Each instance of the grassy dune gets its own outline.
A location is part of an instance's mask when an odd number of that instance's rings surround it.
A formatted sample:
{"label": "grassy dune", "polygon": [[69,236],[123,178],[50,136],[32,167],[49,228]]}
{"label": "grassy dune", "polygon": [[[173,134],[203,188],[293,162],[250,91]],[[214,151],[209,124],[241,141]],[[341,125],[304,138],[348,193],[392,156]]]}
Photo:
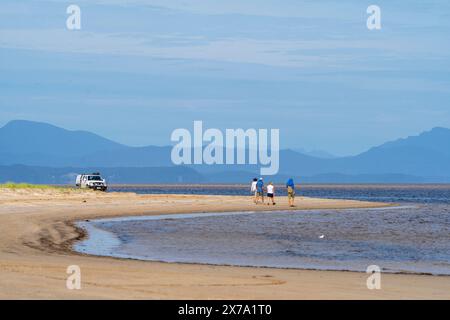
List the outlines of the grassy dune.
{"label": "grassy dune", "polygon": [[7,182],[3,184],[0,184],[0,188],[9,189],[60,189],[64,188],[65,189],[69,189],[69,187],[57,186],[39,184],[21,183],[9,182]]}

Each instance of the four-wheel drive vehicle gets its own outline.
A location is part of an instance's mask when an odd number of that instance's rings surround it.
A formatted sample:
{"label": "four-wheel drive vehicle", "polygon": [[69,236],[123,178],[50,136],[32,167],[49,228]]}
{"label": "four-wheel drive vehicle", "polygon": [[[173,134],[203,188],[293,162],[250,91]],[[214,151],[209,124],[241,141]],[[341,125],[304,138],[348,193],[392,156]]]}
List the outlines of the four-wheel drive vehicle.
{"label": "four-wheel drive vehicle", "polygon": [[107,187],[106,180],[101,177],[99,173],[93,173],[91,174],[83,174],[77,175],[76,182],[76,186],[82,188],[87,188],[97,190],[106,191]]}

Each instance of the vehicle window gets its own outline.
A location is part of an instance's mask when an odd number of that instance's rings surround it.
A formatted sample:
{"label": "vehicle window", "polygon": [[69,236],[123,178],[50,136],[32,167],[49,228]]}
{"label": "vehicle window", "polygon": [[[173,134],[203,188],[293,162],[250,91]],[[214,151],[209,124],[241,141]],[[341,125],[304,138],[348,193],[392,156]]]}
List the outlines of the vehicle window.
{"label": "vehicle window", "polygon": [[100,176],[89,176],[88,179],[90,181],[100,181],[102,180]]}

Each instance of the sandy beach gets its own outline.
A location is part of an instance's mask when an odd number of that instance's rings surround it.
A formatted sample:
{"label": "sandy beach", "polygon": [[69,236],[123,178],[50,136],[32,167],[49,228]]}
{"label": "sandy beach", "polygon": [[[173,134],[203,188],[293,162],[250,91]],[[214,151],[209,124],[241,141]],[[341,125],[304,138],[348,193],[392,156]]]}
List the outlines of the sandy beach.
{"label": "sandy beach", "polygon": [[[421,275],[382,274],[382,290],[368,290],[366,286],[367,274],[354,272],[294,270],[148,262],[82,255],[71,250],[73,243],[87,235],[73,226],[75,221],[98,218],[122,216],[166,214],[196,212],[212,212],[270,210],[280,210],[289,209],[285,204],[288,200],[279,198],[277,207],[252,205],[249,197],[232,196],[138,195],[131,193],[108,193],[47,189],[0,189],[0,299],[7,299],[450,299],[450,277]],[[297,198],[297,209],[381,207],[387,204],[342,200],[332,200],[309,198]],[[69,265],[80,265],[82,276],[82,290],[67,290],[66,285],[66,270]]]}

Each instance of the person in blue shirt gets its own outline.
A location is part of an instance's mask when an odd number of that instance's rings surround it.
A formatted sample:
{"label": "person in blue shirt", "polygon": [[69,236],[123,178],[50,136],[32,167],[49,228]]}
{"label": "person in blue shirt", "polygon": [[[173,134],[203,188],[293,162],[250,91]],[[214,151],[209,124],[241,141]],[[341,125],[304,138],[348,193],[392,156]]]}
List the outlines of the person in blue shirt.
{"label": "person in blue shirt", "polygon": [[286,184],[287,191],[288,197],[289,206],[292,207],[294,207],[295,189],[295,187],[294,182],[292,178],[289,178]]}
{"label": "person in blue shirt", "polygon": [[257,204],[260,197],[262,199],[262,203],[264,203],[264,187],[263,178],[259,178],[258,183],[257,181],[256,188],[257,194],[256,201],[255,203]]}

